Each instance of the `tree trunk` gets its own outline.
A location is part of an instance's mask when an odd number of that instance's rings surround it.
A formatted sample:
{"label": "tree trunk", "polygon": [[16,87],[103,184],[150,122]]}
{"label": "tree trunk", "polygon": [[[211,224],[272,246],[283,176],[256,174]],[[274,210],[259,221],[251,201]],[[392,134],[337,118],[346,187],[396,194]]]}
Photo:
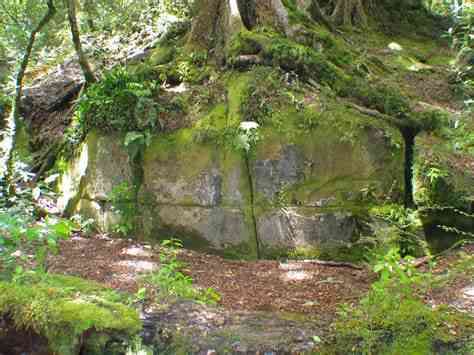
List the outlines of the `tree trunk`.
{"label": "tree trunk", "polygon": [[54,5],[53,0],[47,0],[48,9],[46,13],[35,28],[32,31],[19,68],[16,79],[15,99],[14,99],[12,115],[13,119],[12,145],[10,149],[7,165],[7,171],[5,177],[6,183],[7,195],[10,196],[15,193],[13,180],[14,168],[14,154],[16,147],[16,141],[18,130],[21,124],[20,120],[21,102],[23,91],[23,81],[29,62],[35,41],[37,36],[53,17],[56,12]]}
{"label": "tree trunk", "polygon": [[93,83],[97,81],[94,75],[90,65],[84,52],[81,45],[79,28],[77,22],[75,0],[67,0],[68,16],[72,37],[75,49],[78,57],[79,63],[83,72],[84,77],[87,83]]}
{"label": "tree trunk", "polygon": [[97,16],[97,13],[94,2],[91,0],[85,0],[84,3],[84,7],[85,11],[87,14],[87,23],[89,28],[92,32],[96,31],[96,27],[94,23],[94,17]]}
{"label": "tree trunk", "polygon": [[187,44],[187,51],[212,51],[213,56],[216,58],[218,63],[223,63],[225,60],[225,50],[232,34],[240,32],[245,26],[242,19],[238,0],[199,0],[196,5],[199,10],[194,20],[189,38]]}
{"label": "tree trunk", "polygon": [[193,24],[187,45],[188,51],[197,50],[212,50],[214,55],[221,60],[225,55],[225,49],[232,35],[246,29],[250,30],[257,25],[263,26],[270,25],[279,30],[287,34],[289,31],[289,21],[288,12],[281,0],[199,0],[196,4],[198,12],[194,19]]}
{"label": "tree trunk", "polygon": [[311,0],[311,3],[308,9],[307,9],[313,20],[322,24],[329,28],[332,32],[335,30],[334,26],[330,20],[323,12],[319,4],[318,0]]}
{"label": "tree trunk", "polygon": [[344,26],[351,26],[356,25],[364,27],[368,24],[367,14],[362,0],[337,0],[334,6],[334,10],[331,16],[333,24]]}

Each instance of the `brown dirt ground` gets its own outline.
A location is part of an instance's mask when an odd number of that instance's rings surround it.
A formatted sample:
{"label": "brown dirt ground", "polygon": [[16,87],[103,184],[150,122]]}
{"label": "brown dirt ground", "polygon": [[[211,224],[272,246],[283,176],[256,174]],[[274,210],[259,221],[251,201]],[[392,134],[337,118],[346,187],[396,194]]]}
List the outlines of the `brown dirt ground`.
{"label": "brown dirt ground", "polygon": [[[346,267],[338,267],[298,262],[281,263],[277,261],[242,261],[226,260],[221,257],[183,250],[179,257],[186,265],[183,272],[193,277],[195,286],[206,288],[213,287],[221,296],[220,304],[228,310],[295,312],[307,314],[316,313],[334,313],[339,304],[355,302],[366,292],[373,278],[372,274],[366,270],[358,270]],[[112,239],[102,236],[87,238],[77,236],[61,243],[59,254],[52,257],[49,264],[51,272],[73,275],[97,281],[107,286],[123,291],[136,292],[140,285],[141,274],[159,266],[159,251],[147,245],[142,245],[130,240]]]}
{"label": "brown dirt ground", "polygon": [[[195,286],[203,288],[213,287],[221,296],[220,305],[231,311],[295,312],[310,315],[334,315],[338,305],[345,303],[356,303],[365,293],[376,277],[367,269],[358,270],[346,267],[337,267],[305,262],[292,261],[285,263],[264,260],[256,261],[243,261],[227,260],[215,255],[209,255],[183,249],[178,258],[186,264],[183,272],[193,278]],[[49,264],[51,272],[73,275],[96,281],[114,289],[134,293],[142,286],[141,279],[144,274],[159,267],[159,250],[148,245],[138,243],[132,240],[114,239],[99,235],[87,238],[77,235],[71,239],[61,242],[59,254],[51,257]],[[442,287],[434,288],[427,296],[427,301],[435,305],[456,303],[462,296],[463,288],[473,285],[472,272],[467,275],[461,274],[449,279]],[[474,254],[474,243],[450,253],[437,260],[433,273],[437,275],[445,275],[460,258],[460,252],[470,255]]]}
{"label": "brown dirt ground", "polygon": [[453,270],[461,259],[463,254],[469,256],[474,255],[474,244],[470,244],[449,253],[438,260],[433,270],[433,274],[437,276],[446,276],[446,282],[439,287],[435,287],[429,294],[428,297],[431,303],[435,305],[440,305],[445,304],[454,306],[460,310],[471,312],[474,308],[474,300],[463,297],[463,290],[467,287],[472,287],[474,284],[473,274],[474,276],[474,266],[471,262],[465,269],[453,275]]}

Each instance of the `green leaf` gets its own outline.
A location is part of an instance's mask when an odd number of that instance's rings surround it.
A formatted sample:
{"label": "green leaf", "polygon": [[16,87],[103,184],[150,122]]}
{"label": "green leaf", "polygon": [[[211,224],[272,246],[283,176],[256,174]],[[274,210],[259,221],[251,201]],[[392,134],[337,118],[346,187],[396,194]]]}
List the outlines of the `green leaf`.
{"label": "green leaf", "polygon": [[66,220],[61,220],[61,221],[53,225],[53,231],[56,236],[64,239],[68,238],[71,234],[73,230],[73,224],[70,222]]}
{"label": "green leaf", "polygon": [[140,132],[132,131],[133,132],[128,132],[125,137],[124,144],[126,148],[132,144],[136,144],[137,140],[138,141],[144,140],[144,134]]}

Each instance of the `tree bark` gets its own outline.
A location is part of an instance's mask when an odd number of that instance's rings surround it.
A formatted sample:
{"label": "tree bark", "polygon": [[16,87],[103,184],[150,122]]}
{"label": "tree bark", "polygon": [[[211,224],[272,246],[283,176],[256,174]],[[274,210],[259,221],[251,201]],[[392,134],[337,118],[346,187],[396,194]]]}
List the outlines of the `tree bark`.
{"label": "tree bark", "polygon": [[18,128],[21,124],[20,120],[21,102],[23,91],[23,82],[26,70],[28,66],[35,41],[38,34],[46,26],[56,13],[53,0],[47,0],[48,9],[46,13],[31,33],[17,74],[16,81],[15,97],[12,112],[13,121],[14,125],[12,135],[12,145],[10,149],[7,165],[7,171],[5,177],[6,183],[7,195],[10,196],[15,193],[13,180],[14,168],[14,158],[13,156],[15,151]]}
{"label": "tree bark", "polygon": [[201,0],[196,2],[196,7],[199,11],[193,21],[190,35],[188,39],[187,46],[189,50],[200,49],[210,49],[215,41],[216,29],[223,2],[220,0]]}
{"label": "tree bark", "polygon": [[186,47],[188,52],[195,51],[207,51],[212,54],[218,63],[224,63],[226,47],[232,34],[239,32],[245,28],[240,11],[239,0],[201,0],[196,3],[198,11],[193,23]]}
{"label": "tree bark", "polygon": [[326,17],[326,16],[323,12],[319,4],[318,0],[312,0],[310,5],[308,9],[308,11],[314,21],[318,22],[324,25],[330,29],[332,31],[336,30],[335,29],[334,25],[331,23],[330,19]]}
{"label": "tree bark", "polygon": [[357,25],[365,27],[368,23],[366,11],[362,0],[337,0],[334,7],[334,10],[331,16],[332,20],[336,25],[349,26]]}
{"label": "tree bark", "polygon": [[93,19],[97,14],[97,13],[94,2],[91,0],[85,0],[84,3],[84,8],[87,14],[87,23],[89,28],[92,32],[96,31],[96,27],[94,23],[94,19]]}
{"label": "tree bark", "polygon": [[84,77],[87,83],[93,83],[97,81],[94,75],[90,65],[84,52],[81,45],[79,28],[77,22],[75,0],[67,0],[68,16],[73,42]]}
{"label": "tree bark", "polygon": [[290,33],[289,19],[288,12],[281,0],[200,0],[196,2],[197,14],[194,19],[190,35],[187,44],[188,50],[214,50],[214,55],[221,56],[232,35],[246,29],[251,30],[254,26],[258,26],[270,25],[286,34]]}

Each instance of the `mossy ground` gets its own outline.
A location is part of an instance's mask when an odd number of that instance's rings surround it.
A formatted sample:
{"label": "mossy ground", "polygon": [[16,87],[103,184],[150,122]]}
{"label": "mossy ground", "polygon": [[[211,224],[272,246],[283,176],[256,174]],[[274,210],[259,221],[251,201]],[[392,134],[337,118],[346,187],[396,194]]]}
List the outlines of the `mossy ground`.
{"label": "mossy ground", "polygon": [[[48,340],[51,352],[55,354],[74,355],[82,348],[96,348],[99,354],[105,351],[105,346],[113,340],[122,337],[126,339],[134,336],[141,330],[141,322],[136,311],[125,304],[126,300],[119,294],[93,282],[69,276],[26,274],[21,282],[0,282],[0,315],[10,317],[17,328],[30,329]],[[102,334],[100,337],[87,338],[92,333]],[[94,340],[101,339],[99,344]]]}
{"label": "mossy ground", "polygon": [[474,196],[473,185],[474,177],[469,167],[474,160],[471,152],[467,149],[463,149],[461,145],[466,144],[469,138],[465,136],[450,136],[449,138],[440,134],[433,133],[419,136],[417,139],[414,170],[415,174],[415,199],[418,205],[426,207],[451,207],[460,209],[466,211],[470,211]]}

